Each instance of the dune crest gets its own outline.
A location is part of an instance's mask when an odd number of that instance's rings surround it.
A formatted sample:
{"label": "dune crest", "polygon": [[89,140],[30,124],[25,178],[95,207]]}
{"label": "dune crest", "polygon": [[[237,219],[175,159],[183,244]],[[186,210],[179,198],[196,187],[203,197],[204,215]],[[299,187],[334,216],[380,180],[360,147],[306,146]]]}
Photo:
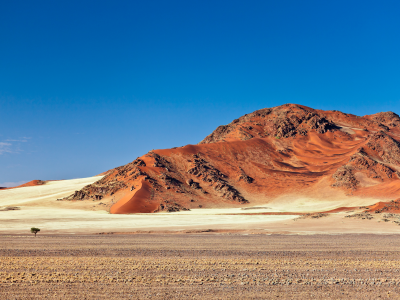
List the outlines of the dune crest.
{"label": "dune crest", "polygon": [[151,196],[151,185],[147,181],[142,181],[140,187],[136,190],[132,192],[128,192],[124,197],[111,207],[110,212],[114,214],[120,214],[129,213],[133,211],[137,213],[149,213],[153,212],[158,209],[159,204],[150,202]]}

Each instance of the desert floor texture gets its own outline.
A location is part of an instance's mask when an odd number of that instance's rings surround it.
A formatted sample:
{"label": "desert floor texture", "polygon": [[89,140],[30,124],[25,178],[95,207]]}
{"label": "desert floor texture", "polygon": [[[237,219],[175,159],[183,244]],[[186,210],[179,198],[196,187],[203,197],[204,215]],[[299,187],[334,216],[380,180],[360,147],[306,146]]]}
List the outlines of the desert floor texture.
{"label": "desert floor texture", "polygon": [[400,299],[400,239],[398,235],[347,234],[341,235],[277,235],[209,232],[188,232],[177,234],[118,234],[96,235],[50,235],[40,234],[35,238],[30,235],[0,235],[0,299]]}

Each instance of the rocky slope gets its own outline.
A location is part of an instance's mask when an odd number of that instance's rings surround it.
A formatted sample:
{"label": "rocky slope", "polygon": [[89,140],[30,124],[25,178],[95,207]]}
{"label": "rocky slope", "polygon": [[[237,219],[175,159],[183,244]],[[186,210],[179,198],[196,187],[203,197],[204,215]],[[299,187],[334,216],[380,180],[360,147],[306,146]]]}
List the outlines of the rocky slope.
{"label": "rocky slope", "polygon": [[336,111],[322,111],[299,105],[289,104],[276,107],[263,109],[243,116],[227,125],[220,126],[197,145],[189,145],[177,148],[152,151],[126,165],[111,170],[99,181],[85,187],[65,200],[98,200],[111,197],[117,201],[111,208],[111,213],[124,213],[174,211],[205,207],[231,207],[264,204],[283,195],[301,195],[319,197],[329,195],[368,197],[376,197],[383,200],[396,199],[400,193],[400,119],[397,114],[390,112],[380,113],[361,117]]}

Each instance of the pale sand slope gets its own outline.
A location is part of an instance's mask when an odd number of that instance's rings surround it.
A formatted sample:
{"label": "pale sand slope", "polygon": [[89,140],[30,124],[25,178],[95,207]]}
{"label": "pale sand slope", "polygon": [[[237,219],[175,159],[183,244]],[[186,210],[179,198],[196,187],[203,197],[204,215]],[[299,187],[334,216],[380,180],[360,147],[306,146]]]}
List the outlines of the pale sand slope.
{"label": "pale sand slope", "polygon": [[367,198],[342,196],[336,196],[332,199],[327,200],[327,198],[316,198],[292,195],[286,195],[280,197],[273,201],[267,204],[266,206],[271,208],[270,212],[271,211],[278,212],[320,212],[332,210],[342,207],[356,207],[372,205],[382,200],[380,200],[373,198]]}
{"label": "pale sand slope", "polygon": [[0,191],[0,206],[17,206],[29,202],[39,200],[53,200],[71,195],[74,191],[79,190],[85,186],[101,179],[104,176],[97,176],[93,177],[69,180],[55,181],[51,181],[43,185],[5,190]]}
{"label": "pale sand slope", "polygon": [[41,208],[28,208],[17,211],[0,212],[0,232],[26,230],[33,226],[41,228],[47,231],[57,231],[86,232],[90,233],[108,231],[124,231],[147,230],[151,229],[156,230],[180,230],[190,228],[227,228],[240,229],[245,225],[276,221],[288,219],[292,219],[294,216],[270,216],[266,217],[261,215],[256,216],[240,215],[220,215],[212,214],[208,215],[202,214],[176,214],[172,213],[158,214],[144,214],[116,215],[110,214],[104,211],[93,211]]}
{"label": "pale sand slope", "polygon": [[89,233],[112,232],[131,232],[141,230],[169,231],[214,229],[215,230],[245,230],[269,233],[308,234],[325,233],[331,234],[348,233],[400,233],[400,226],[393,223],[387,223],[377,220],[364,220],[349,218],[344,218],[346,213],[333,214],[319,219],[309,219],[293,220],[299,216],[285,215],[226,215],[208,214],[191,212],[186,213],[113,215],[103,211],[92,211],[27,207],[18,211],[12,211],[0,212],[0,233],[27,233],[32,226],[41,228],[41,233]]}
{"label": "pale sand slope", "polygon": [[52,233],[56,232],[75,233],[126,232],[141,230],[174,230],[172,231],[200,229],[243,230],[260,230],[273,233],[297,233],[301,234],[328,233],[400,233],[400,226],[375,220],[360,220],[345,218],[345,212],[318,219],[293,220],[299,216],[289,215],[248,215],[253,213],[272,212],[307,212],[328,210],[343,206],[369,205],[378,201],[371,199],[347,198],[335,201],[327,201],[293,196],[287,196],[262,206],[262,209],[249,209],[243,210],[239,208],[225,209],[197,209],[174,213],[113,215],[104,210],[93,211],[87,208],[94,204],[90,201],[55,201],[59,198],[67,196],[86,185],[99,180],[102,176],[88,178],[50,182],[45,185],[0,191],[0,207],[11,206],[18,206],[22,210],[8,211],[0,211],[0,233],[25,233],[33,226],[41,228],[41,233]]}

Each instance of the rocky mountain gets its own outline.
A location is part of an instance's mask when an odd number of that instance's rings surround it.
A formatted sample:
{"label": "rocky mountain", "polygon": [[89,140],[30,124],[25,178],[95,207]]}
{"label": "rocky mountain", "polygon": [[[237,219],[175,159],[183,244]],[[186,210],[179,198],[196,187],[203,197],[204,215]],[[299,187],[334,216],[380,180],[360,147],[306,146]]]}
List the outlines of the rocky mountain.
{"label": "rocky mountain", "polygon": [[361,117],[336,111],[322,111],[300,105],[288,104],[278,107],[262,109],[233,120],[230,124],[220,126],[202,141],[198,144],[170,149],[152,151],[128,164],[111,170],[100,180],[77,191],[65,200],[99,200],[112,197],[116,202],[111,208],[110,213],[148,213],[153,212],[186,210],[195,208],[251,206],[267,203],[284,195],[292,196],[301,195],[320,198],[339,197],[373,197],[384,200],[400,198],[400,117],[391,111]]}

